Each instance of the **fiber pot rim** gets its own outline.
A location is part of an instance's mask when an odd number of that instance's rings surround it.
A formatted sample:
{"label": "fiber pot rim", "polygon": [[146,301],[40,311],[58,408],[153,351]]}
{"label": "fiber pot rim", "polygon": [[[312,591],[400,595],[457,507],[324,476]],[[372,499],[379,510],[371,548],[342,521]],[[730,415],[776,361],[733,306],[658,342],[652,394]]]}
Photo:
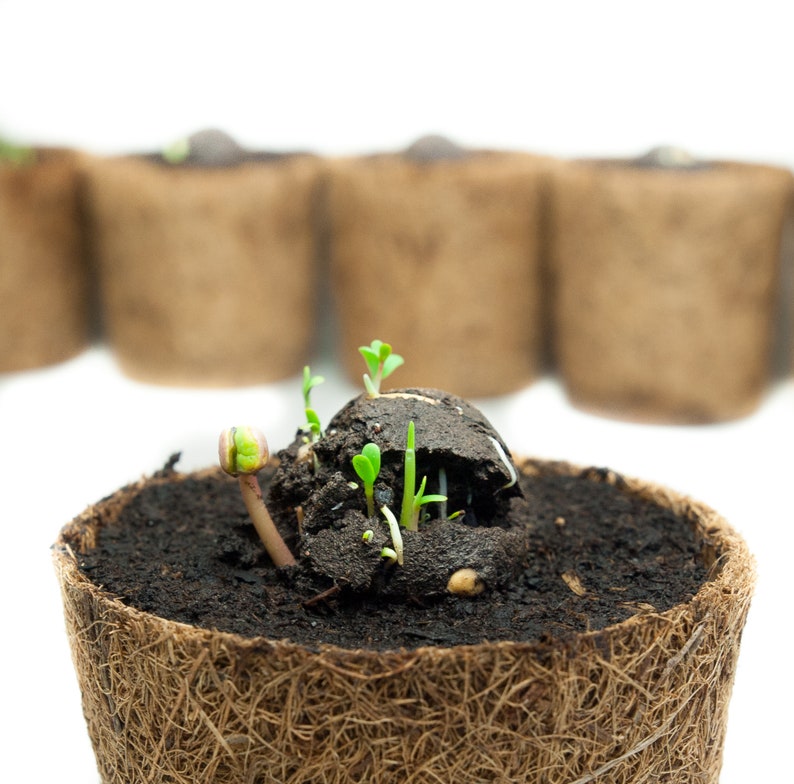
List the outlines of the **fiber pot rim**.
{"label": "fiber pot rim", "polygon": [[764,178],[785,190],[790,189],[793,180],[792,173],[784,167],[770,163],[732,160],[728,159],[698,159],[696,165],[688,166],[656,166],[643,164],[639,158],[579,158],[560,161],[556,171],[563,172],[576,172],[615,178],[621,177],[626,180],[655,180],[661,183],[671,179],[677,181],[700,180],[722,186],[726,182],[736,181],[743,185],[746,177]]}
{"label": "fiber pot rim", "polygon": [[[612,481],[681,511],[701,532],[705,560],[717,566],[714,581],[704,583],[693,598],[664,613],[638,615],[605,629],[542,643],[498,642],[383,652],[324,645],[315,651],[294,643],[222,633],[170,621],[125,606],[80,575],[64,534],[91,535],[91,525],[112,519],[112,505],[124,499],[124,490],[87,511],[63,531],[55,556],[63,594],[66,622],[89,734],[103,782],[113,784],[146,781],[156,784],[194,784],[197,780],[229,784],[303,784],[306,780],[332,784],[454,781],[458,784],[480,784],[484,781],[519,781],[529,784],[587,784],[604,777],[627,784],[646,784],[673,777],[683,784],[716,784],[719,775],[730,694],[754,577],[753,562],[743,542],[712,509],[660,487],[593,468],[584,475],[596,481]],[[524,471],[572,471],[568,463],[518,462]]]}
{"label": "fiber pot rim", "polygon": [[[62,588],[68,585],[84,592],[112,615],[127,615],[137,622],[158,627],[161,633],[172,632],[199,642],[219,641],[229,648],[247,652],[267,650],[386,664],[390,674],[393,660],[418,659],[439,659],[452,656],[463,648],[475,653],[502,649],[541,656],[553,650],[575,651],[590,644],[597,644],[648,620],[664,624],[688,612],[696,616],[699,606],[709,606],[728,594],[748,602],[752,597],[756,580],[756,564],[745,541],[722,516],[706,504],[656,483],[607,472],[589,481],[620,482],[624,491],[667,507],[689,521],[709,574],[694,596],[663,612],[639,612],[629,618],[601,629],[577,633],[565,638],[554,638],[549,641],[486,641],[476,644],[452,646],[421,646],[416,648],[383,651],[365,648],[345,648],[325,642],[314,648],[286,639],[272,639],[265,636],[249,637],[171,620],[131,606],[93,582],[79,570],[72,542],[82,539],[85,547],[91,547],[95,530],[113,521],[126,499],[148,484],[181,481],[191,477],[220,475],[220,469],[213,467],[166,476],[148,476],[122,488],[88,508],[63,528],[52,548],[55,566]],[[515,461],[521,473],[581,474],[589,469],[568,462],[520,458]],[[104,519],[97,518],[104,511]]]}

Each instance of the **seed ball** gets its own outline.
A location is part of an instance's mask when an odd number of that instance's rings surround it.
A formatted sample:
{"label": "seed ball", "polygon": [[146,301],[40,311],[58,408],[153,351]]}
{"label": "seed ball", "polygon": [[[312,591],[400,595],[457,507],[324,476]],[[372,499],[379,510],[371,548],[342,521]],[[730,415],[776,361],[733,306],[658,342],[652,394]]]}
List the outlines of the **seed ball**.
{"label": "seed ball", "polygon": [[405,150],[404,154],[408,159],[418,163],[428,163],[441,160],[453,160],[465,157],[466,151],[454,142],[440,135],[431,134],[421,137],[415,141]]}
{"label": "seed ball", "polygon": [[190,161],[206,166],[223,166],[232,164],[239,160],[244,150],[231,136],[220,130],[212,128],[199,131],[191,135],[188,140]]}

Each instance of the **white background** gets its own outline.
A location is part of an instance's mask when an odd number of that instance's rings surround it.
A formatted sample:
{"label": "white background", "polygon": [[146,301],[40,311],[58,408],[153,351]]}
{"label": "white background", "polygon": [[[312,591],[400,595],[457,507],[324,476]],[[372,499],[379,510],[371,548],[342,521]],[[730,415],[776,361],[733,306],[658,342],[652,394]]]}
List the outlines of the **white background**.
{"label": "white background", "polygon": [[[794,30],[786,2],[482,2],[318,3],[48,2],[0,0],[0,132],[32,142],[66,144],[102,153],[155,148],[203,126],[221,126],[252,147],[309,149],[330,155],[396,148],[431,130],[470,145],[519,148],[561,156],[634,154],[660,143],[679,143],[700,156],[771,162],[794,168]],[[115,488],[159,467],[172,451],[183,450],[183,469],[212,463],[218,429],[240,421],[261,424],[275,447],[288,441],[302,416],[299,381],[223,392],[165,389],[125,380],[104,348],[98,347],[61,366],[0,377],[0,518],[6,550],[0,571],[3,631],[0,672],[4,674],[0,742],[4,757],[31,765],[25,781],[86,784],[97,780],[69,658],[48,548],[63,523]],[[557,381],[548,378],[513,396],[478,402],[517,453],[602,465],[669,485],[717,507],[746,537],[759,560],[760,582],[745,637],[731,713],[722,784],[785,780],[791,743],[790,610],[792,444],[794,440],[794,380],[780,373],[758,413],[738,422],[705,427],[664,427],[620,423],[580,413],[568,404]],[[325,419],[358,390],[337,375],[323,354],[312,365],[329,378],[314,398]]]}

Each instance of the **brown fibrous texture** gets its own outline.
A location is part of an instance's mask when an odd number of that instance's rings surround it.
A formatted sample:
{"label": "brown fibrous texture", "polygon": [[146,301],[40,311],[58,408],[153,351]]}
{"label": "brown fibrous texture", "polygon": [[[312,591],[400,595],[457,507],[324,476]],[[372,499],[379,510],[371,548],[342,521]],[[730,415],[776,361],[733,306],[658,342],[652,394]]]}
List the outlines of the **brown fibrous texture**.
{"label": "brown fibrous texture", "polygon": [[543,302],[540,258],[543,190],[550,162],[541,156],[506,152],[473,152],[457,159],[419,163],[401,155],[381,155],[336,160],[329,166],[328,219],[331,281],[338,315],[340,360],[351,377],[360,379],[364,367],[356,349],[376,336],[387,339],[407,362],[398,372],[401,385],[442,388],[468,398],[515,391],[536,378],[542,369]]}
{"label": "brown fibrous texture", "polygon": [[[98,587],[78,570],[75,552],[91,547],[101,526],[111,524],[126,496],[119,493],[85,512],[63,531],[55,550],[73,656],[83,696],[83,708],[104,784],[217,782],[224,784],[390,782],[478,784],[484,781],[583,784],[596,781],[635,784],[665,781],[717,784],[728,708],[742,631],[754,584],[754,562],[741,538],[710,508],[665,489],[629,478],[625,489],[666,506],[690,521],[711,576],[692,599],[664,613],[642,612],[619,624],[562,641],[484,643],[471,646],[381,652],[324,647],[316,652],[286,641],[242,637],[179,624],[130,608]],[[526,461],[523,471],[579,471],[568,465]]]}
{"label": "brown fibrous texture", "polygon": [[35,151],[35,161],[27,166],[0,165],[0,372],[18,371],[59,362],[75,355],[87,347],[90,340],[91,314],[90,272],[85,253],[82,218],[78,195],[79,170],[86,156],[67,149],[40,149]]}
{"label": "brown fibrous texture", "polygon": [[583,408],[627,419],[691,423],[727,420],[748,414],[757,407],[770,379],[779,281],[779,260],[783,222],[794,189],[790,171],[769,166],[719,162],[689,170],[648,168],[617,161],[573,161],[554,168],[550,202],[550,249],[553,284],[555,361],[572,401]]}
{"label": "brown fibrous texture", "polygon": [[322,167],[320,160],[307,154],[221,167],[171,166],[141,155],[100,159],[86,169],[86,200],[91,229],[92,249],[99,275],[106,337],[124,372],[146,382],[195,386],[232,386],[273,381],[298,372],[314,340],[316,317],[316,252],[315,231]]}

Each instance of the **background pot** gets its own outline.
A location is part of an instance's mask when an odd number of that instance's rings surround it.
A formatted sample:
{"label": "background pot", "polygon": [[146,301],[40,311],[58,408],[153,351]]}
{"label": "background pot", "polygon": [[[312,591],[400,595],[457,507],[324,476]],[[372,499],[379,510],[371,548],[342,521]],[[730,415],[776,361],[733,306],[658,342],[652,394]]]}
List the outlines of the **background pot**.
{"label": "background pot", "polygon": [[782,223],[792,186],[791,174],[783,169],[745,164],[718,163],[687,169],[668,169],[617,162],[573,162],[555,169],[552,204],[552,249],[555,286],[554,323],[556,362],[573,403],[603,413],[653,421],[694,422],[731,419],[747,414],[757,406],[769,380],[775,323]]}
{"label": "background pot", "polygon": [[90,307],[89,274],[85,256],[78,196],[78,167],[83,156],[74,151],[63,149],[36,149],[33,163],[16,165],[0,162],[0,372],[17,371],[52,364],[74,356],[87,347],[90,340]]}
{"label": "background pot", "polygon": [[400,383],[445,389],[465,397],[494,395],[513,391],[529,383],[540,370],[542,323],[540,266],[539,262],[541,191],[548,160],[522,153],[470,152],[451,159],[419,161],[403,154],[380,155],[335,161],[330,171],[329,216],[331,275],[338,321],[340,361],[352,378],[360,379],[362,363],[356,347],[369,344],[373,336],[388,340],[407,361]]}
{"label": "background pot", "polygon": [[[663,780],[717,784],[729,701],[742,631],[754,584],[754,564],[742,539],[710,508],[661,487],[625,478],[625,490],[664,505],[690,521],[711,577],[691,600],[662,613],[644,612],[602,631],[579,634],[566,642],[520,643],[508,642],[384,653],[327,646],[316,652],[288,642],[236,636],[172,622],[125,606],[79,572],[75,554],[92,546],[101,527],[113,525],[119,510],[138,488],[130,487],[93,506],[63,530],[53,552],[88,726],[104,784],[196,782],[344,782],[449,781],[472,784],[487,780],[579,784],[606,778],[634,784]],[[580,473],[566,464],[523,461],[523,472]],[[615,476],[603,472],[591,481],[615,481]]]}
{"label": "background pot", "polygon": [[268,382],[291,375],[303,366],[299,358],[309,355],[315,330],[315,254],[314,223],[320,162],[311,156],[295,155],[253,160],[235,165],[207,167],[164,164],[154,156],[102,159],[89,169],[87,184],[94,250],[100,275],[105,325],[109,342],[124,371],[136,379],[168,384],[231,385]]}

